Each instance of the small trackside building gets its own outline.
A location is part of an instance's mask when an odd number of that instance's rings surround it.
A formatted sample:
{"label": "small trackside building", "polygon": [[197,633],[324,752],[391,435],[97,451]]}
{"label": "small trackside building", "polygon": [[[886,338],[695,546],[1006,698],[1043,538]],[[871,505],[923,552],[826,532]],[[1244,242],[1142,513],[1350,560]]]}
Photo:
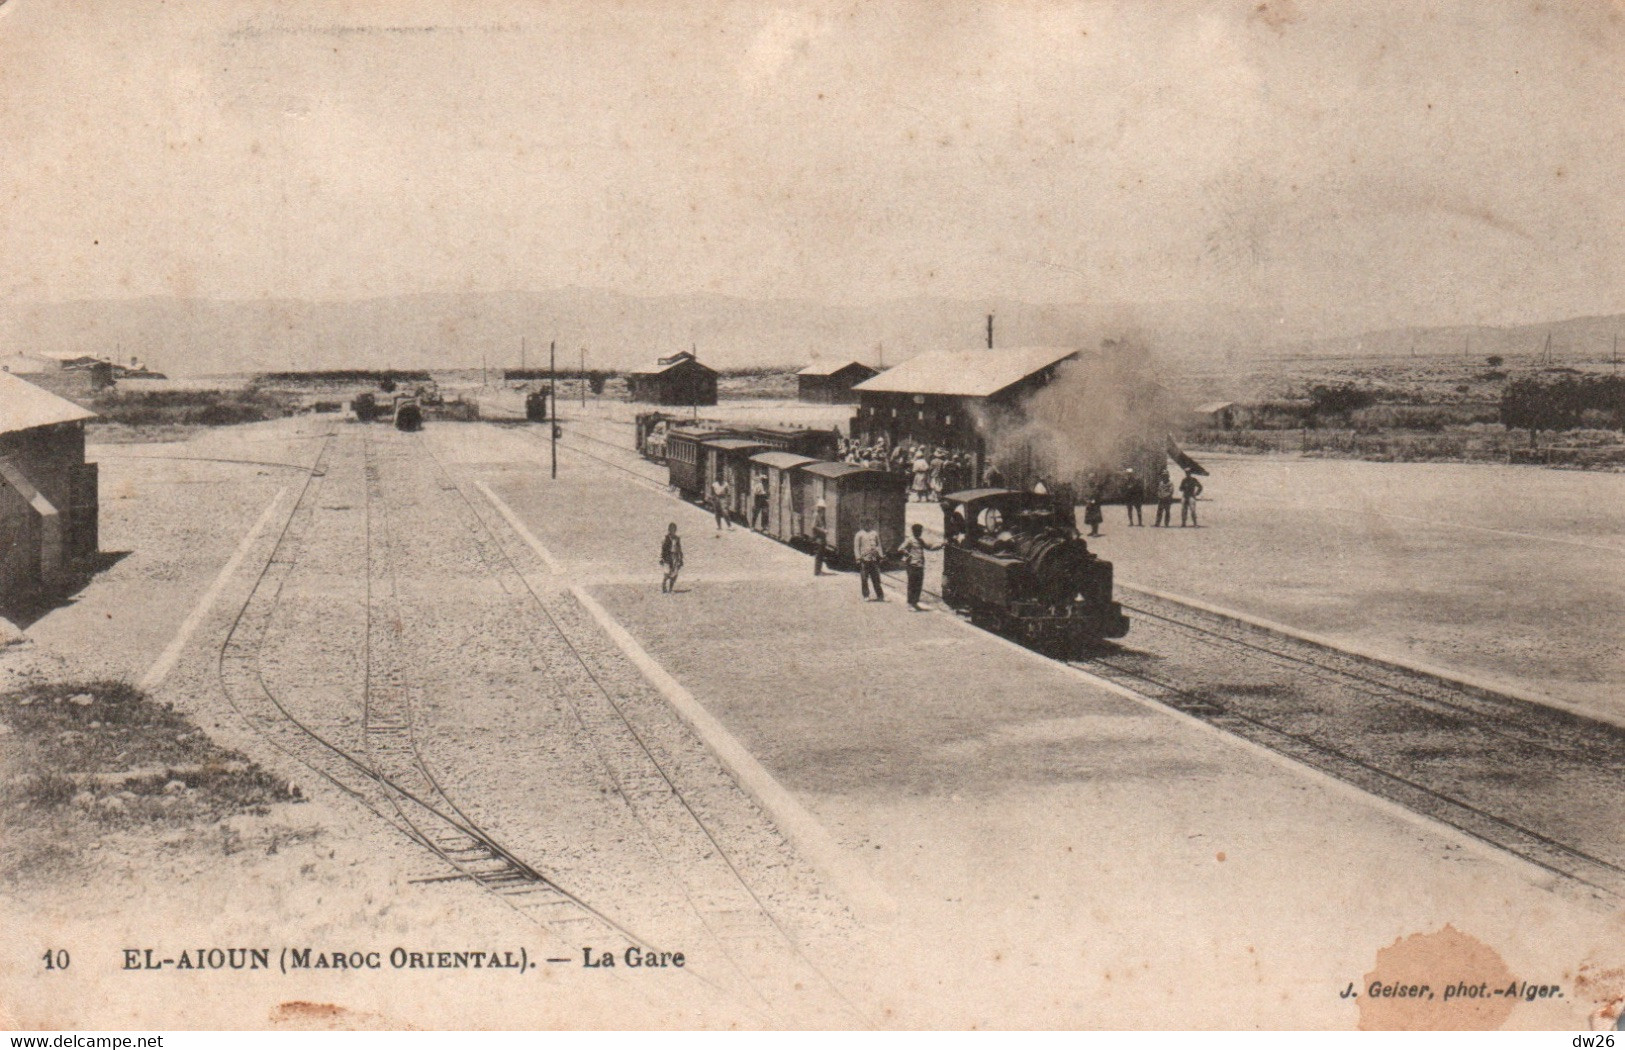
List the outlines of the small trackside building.
{"label": "small trackside building", "polygon": [[698,361],[693,353],[683,352],[659,359],[654,366],[633,371],[627,374],[628,399],[632,401],[675,406],[708,406],[717,404],[717,372]]}
{"label": "small trackside building", "polygon": [[797,373],[798,399],[803,402],[831,404],[853,404],[860,400],[854,390],[855,385],[878,375],[878,370],[861,362],[831,360],[813,362]]}
{"label": "small trackside building", "polygon": [[66,585],[74,568],[97,553],[99,508],[97,464],[85,462],[85,420],[95,417],[92,412],[11,374],[0,372],[0,608],[15,609],[48,597]]}

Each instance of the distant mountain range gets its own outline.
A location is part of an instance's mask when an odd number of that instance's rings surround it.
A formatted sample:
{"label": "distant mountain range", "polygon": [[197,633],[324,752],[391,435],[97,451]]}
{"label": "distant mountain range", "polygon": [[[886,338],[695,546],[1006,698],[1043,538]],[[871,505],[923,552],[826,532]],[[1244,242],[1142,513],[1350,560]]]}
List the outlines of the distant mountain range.
{"label": "distant mountain range", "polygon": [[1472,354],[1525,354],[1540,347],[1550,330],[1555,348],[1597,347],[1604,355],[1621,318],[1591,318],[1515,328],[1406,329],[1327,339],[1282,324],[1264,311],[1195,303],[1119,304],[1051,304],[918,298],[863,305],[834,305],[802,300],[749,300],[717,295],[638,297],[607,291],[572,288],[542,292],[428,293],[350,301],[142,299],[10,304],[0,308],[0,352],[89,353],[138,358],[169,375],[341,368],[505,368],[524,364],[545,367],[549,339],[557,342],[560,367],[577,367],[585,346],[588,367],[618,372],[680,349],[697,348],[700,359],[716,367],[799,366],[818,356],[893,364],[924,350],[983,345],[987,313],[995,314],[995,345],[1097,345],[1102,338],[1125,336],[1142,341],[1167,365],[1266,354],[1354,355],[1459,353],[1465,340]]}
{"label": "distant mountain range", "polygon": [[1475,326],[1418,327],[1383,330],[1283,346],[1279,352],[1317,357],[1463,357],[1480,361],[1491,355],[1498,355],[1510,364],[1530,365],[1549,359],[1552,364],[1573,364],[1611,360],[1618,342],[1625,342],[1625,315],[1606,315],[1505,327]]}

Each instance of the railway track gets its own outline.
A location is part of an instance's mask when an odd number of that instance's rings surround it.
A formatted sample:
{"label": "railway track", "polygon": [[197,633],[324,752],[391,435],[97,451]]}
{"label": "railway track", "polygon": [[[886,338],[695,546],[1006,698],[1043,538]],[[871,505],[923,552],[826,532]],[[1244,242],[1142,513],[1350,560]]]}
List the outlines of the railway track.
{"label": "railway track", "polygon": [[593,628],[576,620],[577,607],[567,593],[533,584],[545,567],[527,564],[528,550],[511,542],[511,530],[498,523],[487,504],[470,496],[428,442],[420,436],[419,445],[438,471],[443,489],[455,492],[488,572],[527,613],[538,634],[538,645],[562,641],[569,659],[551,670],[565,680],[564,694],[580,729],[580,737],[649,841],[656,844],[672,885],[678,888],[715,949],[762,1007],[778,1016],[786,1004],[813,999],[801,1013],[813,1020],[832,1007],[852,1021],[868,1021],[807,952],[742,871],[729,846],[700,811],[684,786],[680,758],[667,752],[607,681],[605,671],[571,636]]}
{"label": "railway track", "polygon": [[[710,946],[661,944],[602,908],[522,857],[457,802],[423,752],[419,687],[407,667],[401,628],[412,611],[402,597],[400,528],[386,491],[391,468],[366,428],[344,435],[328,434],[245,602],[237,612],[217,653],[216,672],[227,701],[273,746],[312,770],[440,860],[448,874],[421,881],[465,880],[492,894],[562,945],[615,944],[649,950],[685,946],[692,965],[709,956],[722,970],[685,969],[684,974],[761,1022],[810,1023],[836,1016],[864,1020],[747,882],[718,837],[705,824],[657,748],[651,746],[560,621],[556,595],[536,592],[490,522],[420,435],[413,435],[407,455],[432,463],[435,488],[451,501],[488,574],[502,589],[509,611],[524,615],[539,645],[566,646],[574,660],[560,686],[576,719],[582,748],[594,755],[612,796],[630,811],[650,844],[650,861],[669,865],[666,881],[678,890]],[[267,667],[267,644],[277,630],[286,583],[301,566],[319,505],[323,511],[360,511],[359,559],[364,561],[362,666],[356,715],[308,711],[278,693]],[[360,473],[345,493],[326,492],[340,442],[351,442],[339,467]],[[344,503],[360,489],[360,508]]]}
{"label": "railway track", "polygon": [[[486,830],[457,809],[421,760],[413,733],[410,711],[388,636],[388,591],[373,592],[388,571],[382,559],[368,558],[365,690],[360,740],[344,739],[340,731],[295,714],[267,682],[261,660],[288,579],[298,564],[330,466],[336,433],[330,431],[247,599],[234,618],[217,655],[217,675],[227,701],[270,745],[306,766],[440,859],[459,877],[469,879],[567,943],[596,932],[644,946],[645,940],[523,861]],[[371,533],[375,472],[368,462],[368,528]]]}
{"label": "railway track", "polygon": [[1079,668],[1496,846],[1598,896],[1625,898],[1625,841],[1611,815],[1625,802],[1625,735],[1613,727],[1474,687],[1458,686],[1381,661],[1228,620],[1167,598],[1137,594],[1122,603],[1136,621],[1130,640],[1073,664]]}

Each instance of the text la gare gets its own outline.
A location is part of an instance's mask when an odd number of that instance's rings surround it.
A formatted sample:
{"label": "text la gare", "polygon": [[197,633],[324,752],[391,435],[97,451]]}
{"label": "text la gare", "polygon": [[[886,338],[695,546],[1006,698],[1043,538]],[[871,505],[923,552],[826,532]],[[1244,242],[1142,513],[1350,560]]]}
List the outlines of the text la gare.
{"label": "text la gare", "polygon": [[618,955],[613,951],[582,947],[582,967],[587,968],[614,968],[619,965],[629,968],[682,968],[686,965],[684,953],[656,951],[630,946]]}

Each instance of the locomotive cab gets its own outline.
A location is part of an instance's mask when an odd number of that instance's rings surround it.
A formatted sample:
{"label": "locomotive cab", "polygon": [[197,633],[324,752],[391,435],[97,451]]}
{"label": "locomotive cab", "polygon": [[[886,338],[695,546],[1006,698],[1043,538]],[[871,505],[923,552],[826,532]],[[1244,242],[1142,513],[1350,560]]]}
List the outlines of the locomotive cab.
{"label": "locomotive cab", "polygon": [[1038,648],[1074,652],[1099,639],[1123,637],[1129,623],[1113,597],[1112,565],[1091,553],[1075,526],[1072,507],[1052,495],[1001,489],[978,489],[951,494],[943,499],[945,537],[943,599],[952,607]]}

